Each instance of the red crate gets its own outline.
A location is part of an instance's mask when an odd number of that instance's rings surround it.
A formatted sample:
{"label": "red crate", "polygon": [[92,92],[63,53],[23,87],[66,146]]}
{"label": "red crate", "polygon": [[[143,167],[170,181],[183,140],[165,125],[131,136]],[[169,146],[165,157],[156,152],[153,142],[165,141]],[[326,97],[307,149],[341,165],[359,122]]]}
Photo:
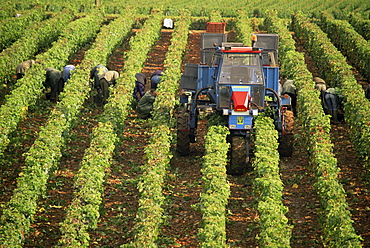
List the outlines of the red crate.
{"label": "red crate", "polygon": [[206,31],[209,33],[225,33],[226,25],[226,23],[222,22],[207,22],[207,26]]}

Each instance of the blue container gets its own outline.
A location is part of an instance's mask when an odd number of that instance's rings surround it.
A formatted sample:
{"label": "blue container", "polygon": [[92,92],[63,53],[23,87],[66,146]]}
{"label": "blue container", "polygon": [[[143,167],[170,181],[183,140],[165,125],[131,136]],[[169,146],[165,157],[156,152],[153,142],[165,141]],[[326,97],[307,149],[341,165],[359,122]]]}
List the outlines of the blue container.
{"label": "blue container", "polygon": [[263,69],[263,70],[265,77],[266,83],[266,87],[270,88],[276,91],[277,93],[279,90],[279,67],[268,67],[264,66]]}

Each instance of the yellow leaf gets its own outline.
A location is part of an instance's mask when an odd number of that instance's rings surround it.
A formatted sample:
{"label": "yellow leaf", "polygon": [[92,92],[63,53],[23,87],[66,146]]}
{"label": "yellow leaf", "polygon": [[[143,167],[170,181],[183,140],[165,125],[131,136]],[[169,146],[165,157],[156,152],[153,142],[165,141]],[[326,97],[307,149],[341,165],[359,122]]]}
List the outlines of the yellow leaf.
{"label": "yellow leaf", "polygon": [[50,205],[51,208],[63,208],[63,206],[60,206]]}

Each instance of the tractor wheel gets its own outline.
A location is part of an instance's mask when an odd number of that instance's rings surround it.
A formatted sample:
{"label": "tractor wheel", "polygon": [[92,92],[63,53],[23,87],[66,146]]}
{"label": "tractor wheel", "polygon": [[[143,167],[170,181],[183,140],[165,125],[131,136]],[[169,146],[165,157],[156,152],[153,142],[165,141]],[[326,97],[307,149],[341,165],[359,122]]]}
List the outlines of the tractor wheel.
{"label": "tractor wheel", "polygon": [[232,175],[240,175],[244,174],[247,170],[247,165],[246,144],[247,146],[245,137],[241,136],[232,136],[230,139],[230,146],[231,144],[230,153],[230,161],[227,165],[227,174]]}
{"label": "tractor wheel", "polygon": [[178,111],[177,124],[177,149],[178,153],[182,156],[188,156],[190,153],[190,131],[188,123],[188,119],[187,117],[188,113],[184,108],[180,108]]}
{"label": "tractor wheel", "polygon": [[286,111],[284,112],[283,121],[283,131],[281,136],[279,139],[279,144],[278,148],[279,154],[283,157],[289,157],[291,156],[293,152],[294,140],[293,130],[294,126],[294,116],[292,111]]}

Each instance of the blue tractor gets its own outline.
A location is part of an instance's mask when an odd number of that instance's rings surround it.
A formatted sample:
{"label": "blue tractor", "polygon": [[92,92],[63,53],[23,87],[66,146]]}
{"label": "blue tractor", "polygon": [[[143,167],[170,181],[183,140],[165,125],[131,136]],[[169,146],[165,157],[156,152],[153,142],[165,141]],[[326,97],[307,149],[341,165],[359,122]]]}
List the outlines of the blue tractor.
{"label": "blue tractor", "polygon": [[197,126],[199,115],[207,112],[209,117],[216,114],[230,130],[228,141],[230,145],[229,157],[231,162],[227,165],[227,173],[233,175],[242,175],[250,168],[249,163],[253,148],[252,141],[254,118],[264,112],[274,119],[275,127],[279,134],[279,150],[281,155],[290,156],[292,152],[292,134],[286,125],[287,119],[293,116],[288,113],[291,107],[290,98],[279,94],[280,89],[277,47],[278,43],[278,36],[274,34],[254,34],[254,42],[252,47],[247,47],[240,43],[228,43],[226,34],[218,33],[202,33],[201,40],[201,64],[186,64],[180,83],[180,106],[177,112],[177,150],[180,155],[187,156],[190,152],[190,143],[195,143]]}

